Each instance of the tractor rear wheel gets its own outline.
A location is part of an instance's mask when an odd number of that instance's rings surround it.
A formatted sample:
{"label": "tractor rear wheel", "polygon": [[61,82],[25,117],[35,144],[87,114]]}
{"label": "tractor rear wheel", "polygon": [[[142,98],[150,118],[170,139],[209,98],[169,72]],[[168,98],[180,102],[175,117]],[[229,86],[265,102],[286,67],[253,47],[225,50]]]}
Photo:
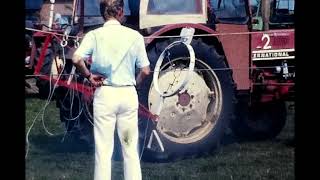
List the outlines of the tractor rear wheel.
{"label": "tractor rear wheel", "polygon": [[[43,75],[50,76],[52,64],[52,62],[54,58],[54,54],[52,49],[50,48],[48,48],[44,59],[43,64],[40,70],[40,74]],[[47,80],[41,79],[41,77],[36,77],[36,86],[38,87],[39,91],[39,97],[43,99],[47,99],[49,95],[50,91],[50,82]],[[37,51],[36,57],[36,61],[35,65],[38,63],[40,54],[41,52],[41,48],[38,48]]]}
{"label": "tractor rear wheel", "polygon": [[[57,42],[54,38],[51,42],[51,44],[46,51],[42,66],[40,70],[40,75],[48,77],[52,79],[53,78],[57,79],[58,75],[58,69],[61,69],[63,66],[63,61],[62,54],[58,51],[61,51],[61,46],[57,44]],[[36,86],[38,87],[39,91],[39,97],[43,99],[47,99],[52,91],[53,91],[53,87],[54,83],[51,82],[51,84],[50,84],[50,80],[44,78],[40,76],[36,78]],[[35,63],[34,66],[36,66],[39,61],[40,56],[43,46],[42,48],[42,44],[37,50],[35,59]],[[54,96],[51,97],[54,98]]]}
{"label": "tractor rear wheel", "polygon": [[[223,57],[218,54],[213,46],[210,46],[199,40],[194,39],[191,44],[195,52],[196,60],[195,69],[191,78],[184,91],[170,97],[165,98],[163,106],[157,123],[140,117],[140,129],[142,140],[143,160],[147,161],[166,162],[191,157],[196,157],[210,152],[218,146],[231,117],[233,116],[234,103],[234,89],[231,70],[228,70]],[[159,84],[163,86],[178,83],[184,79],[181,76],[185,75],[186,62],[188,62],[188,52],[181,46],[176,46],[170,49],[170,57],[171,61],[163,65],[162,69],[164,70],[159,77]],[[140,102],[149,108],[151,112],[155,111],[159,96],[155,90],[152,83],[152,77],[148,77],[145,81],[139,93]],[[159,42],[147,51],[151,66],[153,70],[159,56],[162,52],[173,40]],[[150,140],[153,130],[156,131],[163,145],[164,150],[162,153],[160,146],[155,137]],[[221,70],[213,70],[217,68]]]}
{"label": "tractor rear wheel", "polygon": [[56,94],[58,106],[60,110],[60,120],[65,124],[65,128],[67,132],[73,135],[77,138],[85,141],[89,144],[93,144],[93,128],[92,107],[92,103],[91,99],[87,100],[84,99],[82,94],[74,90],[63,87],[58,87]]}

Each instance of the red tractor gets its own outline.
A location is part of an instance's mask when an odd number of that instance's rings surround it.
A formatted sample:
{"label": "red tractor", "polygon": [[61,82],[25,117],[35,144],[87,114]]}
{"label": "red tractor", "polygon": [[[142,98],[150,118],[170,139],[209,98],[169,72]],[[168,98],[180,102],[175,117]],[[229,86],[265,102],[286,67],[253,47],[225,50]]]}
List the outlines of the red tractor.
{"label": "red tractor", "polygon": [[[152,75],[146,79],[141,89],[138,89],[140,105],[139,122],[142,158],[145,160],[166,161],[205,154],[216,148],[228,128],[239,137],[250,139],[264,139],[276,137],[285,125],[286,117],[286,111],[285,102],[293,97],[295,76],[294,41],[294,0],[196,0],[192,1],[180,0],[171,1],[159,0],[126,0],[125,5],[126,20],[124,25],[137,30],[144,35],[149,59],[153,71],[161,53],[173,42],[180,39],[180,31],[185,28],[191,28],[195,30],[191,43],[195,56],[195,65],[187,84],[183,90],[171,96],[165,98],[159,116],[155,116],[159,95],[155,89]],[[93,121],[92,114],[92,94],[94,90],[87,81],[74,70],[70,59],[82,36],[90,30],[100,27],[104,23],[99,10],[99,4],[94,0],[75,0],[69,3],[73,8],[69,16],[68,24],[63,28],[59,26],[55,29],[50,26],[48,32],[36,32],[32,38],[40,43],[34,45],[41,49],[36,59],[35,74],[44,74],[39,77],[39,82],[51,83],[51,88],[55,86],[54,94],[60,111],[61,121],[65,123],[68,131],[77,132],[84,137],[91,137]],[[188,68],[189,55],[183,46],[178,45],[170,49],[163,60],[158,79],[158,83],[164,90],[169,85],[183,81],[182,71]],[[47,7],[55,5],[49,3]]]}

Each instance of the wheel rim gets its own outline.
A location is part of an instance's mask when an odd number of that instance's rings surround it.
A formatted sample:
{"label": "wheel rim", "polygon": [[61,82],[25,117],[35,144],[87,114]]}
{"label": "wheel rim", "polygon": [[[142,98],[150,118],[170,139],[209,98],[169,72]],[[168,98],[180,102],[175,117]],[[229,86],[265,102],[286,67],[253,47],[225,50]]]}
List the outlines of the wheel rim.
{"label": "wheel rim", "polygon": [[[220,82],[216,74],[207,64],[196,58],[196,67],[189,82],[184,89],[180,93],[170,97],[165,98],[156,128],[162,135],[171,141],[178,143],[186,144],[196,142],[207,136],[215,127],[220,116],[222,104],[222,94]],[[181,66],[187,57],[181,57],[170,61],[176,65],[174,67],[170,67],[168,63],[163,66],[162,70],[166,71],[160,74],[159,81],[159,85],[164,86],[170,83],[168,80],[174,77],[174,71],[180,74],[179,78],[175,77],[176,81],[183,80],[182,76],[186,74]],[[152,84],[149,91],[148,101],[149,109],[154,113],[157,109],[158,102],[161,98],[154,88],[154,85]],[[180,82],[172,82],[176,84]]]}

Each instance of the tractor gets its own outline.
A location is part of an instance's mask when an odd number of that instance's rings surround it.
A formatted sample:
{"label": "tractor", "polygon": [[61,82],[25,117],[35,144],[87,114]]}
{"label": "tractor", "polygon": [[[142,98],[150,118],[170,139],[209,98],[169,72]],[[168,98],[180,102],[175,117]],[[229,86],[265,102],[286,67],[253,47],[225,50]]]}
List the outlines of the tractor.
{"label": "tractor", "polygon": [[[170,161],[191,157],[198,157],[209,153],[216,149],[221,143],[225,134],[230,131],[238,137],[243,139],[260,140],[275,138],[282,130],[286,121],[286,109],[285,102],[294,99],[295,69],[294,28],[294,0],[195,0],[191,1],[183,0],[168,1],[162,0],[125,0],[125,21],[123,25],[139,31],[145,38],[145,44],[150,62],[150,67],[153,72],[160,56],[170,44],[180,39],[182,30],[186,28],[195,29],[190,43],[195,53],[195,62],[193,70],[187,84],[183,89],[164,99],[160,114],[156,115],[159,97],[152,75],[146,78],[142,85],[138,90],[140,104],[139,109],[139,115],[140,147],[142,159],[146,161],[163,162]],[[39,88],[44,96],[53,95],[60,110],[60,120],[66,125],[66,130],[92,143],[92,132],[94,124],[92,110],[92,95],[94,90],[85,78],[81,77],[72,64],[71,59],[73,52],[81,42],[81,38],[90,30],[101,27],[104,22],[100,14],[99,1],[94,0],[52,1],[43,3],[41,13],[48,25],[44,25],[41,31],[34,31],[32,37],[33,45],[34,73],[37,77]],[[157,82],[163,91],[170,91],[170,86],[182,82],[190,59],[188,52],[181,44],[171,48],[164,56]],[[87,64],[90,69],[90,58]]]}

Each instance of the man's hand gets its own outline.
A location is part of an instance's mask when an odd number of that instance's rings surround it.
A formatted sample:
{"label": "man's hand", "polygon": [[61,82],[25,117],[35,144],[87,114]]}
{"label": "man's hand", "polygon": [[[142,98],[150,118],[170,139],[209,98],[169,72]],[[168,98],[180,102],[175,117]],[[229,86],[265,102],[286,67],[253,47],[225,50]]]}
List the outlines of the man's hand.
{"label": "man's hand", "polygon": [[84,59],[79,56],[75,54],[74,54],[72,59],[73,61],[73,63],[76,67],[81,73],[83,75],[87,78],[92,85],[96,87],[100,87],[102,85],[105,78],[103,76],[96,74],[92,74],[87,68],[84,62]]}
{"label": "man's hand", "polygon": [[147,66],[142,68],[141,68],[139,73],[136,79],[136,87],[139,89],[142,82],[144,78],[150,74],[150,70],[149,66]]}
{"label": "man's hand", "polygon": [[96,87],[99,87],[103,85],[103,82],[105,79],[103,76],[95,74],[91,74],[88,79],[91,84]]}

